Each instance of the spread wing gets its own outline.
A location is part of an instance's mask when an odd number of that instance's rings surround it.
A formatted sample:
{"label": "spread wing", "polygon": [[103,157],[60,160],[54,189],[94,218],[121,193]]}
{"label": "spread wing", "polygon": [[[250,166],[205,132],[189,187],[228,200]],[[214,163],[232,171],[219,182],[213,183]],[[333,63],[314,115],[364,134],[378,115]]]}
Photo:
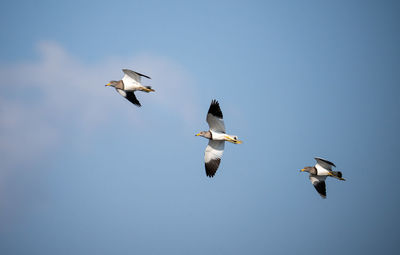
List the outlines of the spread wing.
{"label": "spread wing", "polygon": [[316,157],[315,159],[320,166],[328,170],[332,170],[332,166],[335,167],[336,167],[335,164],[327,160],[320,158]]}
{"label": "spread wing", "polygon": [[214,100],[212,100],[206,119],[207,122],[209,126],[210,130],[222,133],[225,133],[225,128],[222,111],[221,110],[218,101]]}
{"label": "spread wing", "polygon": [[225,141],[210,140],[207,147],[206,147],[204,159],[205,161],[205,165],[206,175],[209,177],[213,177],[215,174],[219,166],[224,149]]}
{"label": "spread wing", "polygon": [[309,178],[314,187],[321,196],[322,198],[326,198],[326,186],[325,182],[326,176],[321,176],[310,174]]}
{"label": "spread wing", "polygon": [[127,92],[123,90],[119,89],[116,89],[120,95],[124,97],[128,100],[135,105],[139,107],[141,107],[141,105],[137,98],[136,97],[134,93],[135,92]]}
{"label": "spread wing", "polygon": [[[149,79],[151,79],[150,77],[140,73],[127,69],[122,69],[122,70],[125,74],[124,78],[123,79],[129,78],[128,77],[132,79],[139,83],[141,82],[141,76],[145,77]],[[125,76],[129,76],[127,77]]]}

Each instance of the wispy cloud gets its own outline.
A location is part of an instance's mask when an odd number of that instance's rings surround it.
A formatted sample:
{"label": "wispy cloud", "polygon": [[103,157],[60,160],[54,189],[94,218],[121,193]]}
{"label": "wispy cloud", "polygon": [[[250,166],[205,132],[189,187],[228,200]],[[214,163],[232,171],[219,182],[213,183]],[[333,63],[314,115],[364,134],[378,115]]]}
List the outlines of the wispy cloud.
{"label": "wispy cloud", "polygon": [[[154,79],[143,82],[156,88],[156,94],[139,94],[138,97],[146,102],[150,107],[157,107],[167,109],[169,113],[182,121],[183,126],[191,122],[196,112],[195,88],[189,74],[177,63],[167,58],[145,54],[123,57],[111,56],[95,64],[88,64],[77,57],[73,56],[56,42],[40,42],[37,47],[39,57],[35,60],[28,60],[15,63],[0,63],[0,74],[3,82],[0,97],[0,151],[2,164],[11,167],[22,160],[31,161],[57,146],[61,145],[68,138],[64,134],[67,129],[78,129],[89,134],[91,129],[107,121],[123,107],[125,111],[143,111],[132,106],[112,90],[103,86],[109,80],[122,78],[121,68],[132,68],[149,75]],[[142,125],[146,125],[146,120],[138,115],[129,119],[138,129]]]}

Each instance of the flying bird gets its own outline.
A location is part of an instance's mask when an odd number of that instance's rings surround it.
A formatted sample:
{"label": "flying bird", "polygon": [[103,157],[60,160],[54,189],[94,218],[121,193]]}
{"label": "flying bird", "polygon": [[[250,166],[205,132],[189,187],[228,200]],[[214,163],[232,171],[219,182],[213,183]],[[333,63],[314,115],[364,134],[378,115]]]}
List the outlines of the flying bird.
{"label": "flying bird", "polygon": [[242,141],[239,141],[237,136],[230,135],[226,134],[222,111],[221,110],[218,101],[212,100],[206,119],[209,126],[209,131],[202,131],[195,135],[200,136],[210,139],[208,145],[206,148],[204,157],[206,174],[210,178],[214,176],[219,166],[221,159],[224,150],[225,142],[226,141],[236,144],[242,143]]}
{"label": "flying bird", "polygon": [[156,91],[150,87],[152,86],[143,86],[141,83],[141,78],[142,76],[146,78],[151,79],[150,77],[140,73],[127,69],[122,69],[123,73],[125,74],[121,80],[117,81],[113,80],[109,82],[109,83],[104,86],[107,86],[114,87],[118,93],[135,105],[139,107],[141,106],[140,102],[139,102],[134,93],[136,91],[141,91],[149,93],[149,92],[153,92]]}
{"label": "flying bird", "polygon": [[315,166],[311,167],[306,167],[300,170],[302,172],[309,172],[309,178],[311,182],[315,188],[322,198],[326,198],[326,186],[325,181],[328,176],[333,177],[340,180],[345,181],[345,180],[346,179],[342,178],[342,173],[339,171],[332,171],[332,167],[336,167],[335,164],[327,160],[318,157],[314,159],[318,162]]}

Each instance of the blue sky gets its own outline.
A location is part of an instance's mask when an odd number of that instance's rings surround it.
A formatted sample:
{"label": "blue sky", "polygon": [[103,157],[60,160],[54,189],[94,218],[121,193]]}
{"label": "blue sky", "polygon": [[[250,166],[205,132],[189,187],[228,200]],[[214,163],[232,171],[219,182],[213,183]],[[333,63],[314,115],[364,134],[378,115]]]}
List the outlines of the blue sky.
{"label": "blue sky", "polygon": [[[1,19],[0,75],[2,82],[0,97],[0,254],[322,254],[396,254],[399,249],[400,209],[399,178],[400,82],[400,65],[399,4],[395,1],[168,1],[59,2],[49,1],[3,1]],[[203,157],[207,141],[193,135],[208,128],[205,119],[210,102],[215,98],[220,102],[228,132],[239,136],[244,143],[240,145],[227,144],[220,168],[212,180],[205,176]],[[155,94],[137,93],[143,108],[137,108],[103,85],[110,80],[122,77],[122,67],[136,70],[153,77],[143,82],[156,88]],[[342,182],[332,179],[327,181],[327,200],[321,199],[300,169],[313,164],[316,155],[334,162],[347,180]]]}

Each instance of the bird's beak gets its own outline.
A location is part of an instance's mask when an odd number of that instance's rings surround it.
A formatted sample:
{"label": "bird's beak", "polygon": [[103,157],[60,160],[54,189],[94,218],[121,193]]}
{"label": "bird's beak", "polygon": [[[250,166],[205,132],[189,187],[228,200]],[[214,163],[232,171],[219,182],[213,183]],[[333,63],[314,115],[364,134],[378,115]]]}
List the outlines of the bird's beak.
{"label": "bird's beak", "polygon": [[200,133],[198,133],[194,136],[200,136]]}
{"label": "bird's beak", "polygon": [[299,171],[302,172],[306,170],[304,168]]}
{"label": "bird's beak", "polygon": [[110,86],[110,83],[109,83],[104,86]]}

